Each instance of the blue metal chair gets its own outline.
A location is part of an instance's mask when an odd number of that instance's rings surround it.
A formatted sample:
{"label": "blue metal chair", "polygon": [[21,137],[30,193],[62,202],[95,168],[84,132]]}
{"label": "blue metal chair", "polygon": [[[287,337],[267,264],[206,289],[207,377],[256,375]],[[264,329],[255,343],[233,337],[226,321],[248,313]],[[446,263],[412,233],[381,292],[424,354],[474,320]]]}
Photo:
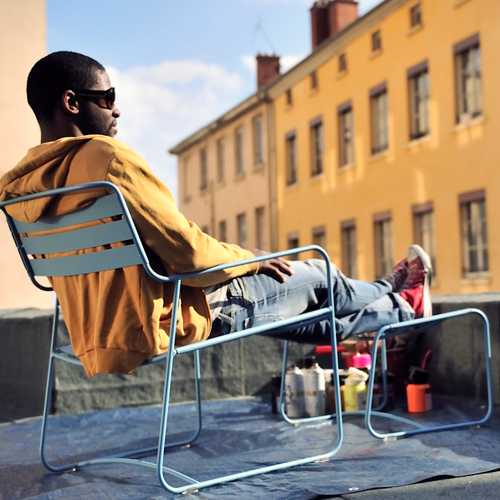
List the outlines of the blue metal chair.
{"label": "blue metal chair", "polygon": [[[51,405],[54,359],[81,365],[68,346],[57,347],[56,338],[59,316],[59,305],[56,301],[52,325],[52,334],[40,445],[41,462],[49,471],[61,472],[89,465],[109,463],[132,464],[155,469],[160,483],[168,491],[174,493],[186,493],[213,485],[308,463],[328,460],[340,449],[343,433],[336,349],[335,316],[329,257],[321,247],[312,245],[244,260],[188,274],[169,276],[160,275],[152,268],[125,201],[118,188],[109,182],[101,181],[66,187],[18,197],[0,203],[0,207],[5,215],[23,263],[33,283],[41,290],[52,291],[52,288],[39,282],[37,277],[67,276],[83,274],[137,265],[141,265],[147,276],[156,281],[174,284],[174,289],[169,348],[165,354],[149,359],[146,364],[163,364],[165,371],[161,420],[157,447],[133,450],[122,454],[63,465],[53,465],[47,460],[45,449],[47,418]],[[200,391],[200,351],[215,345],[259,334],[272,332],[283,328],[325,320],[331,323],[332,364],[334,371],[336,410],[336,436],[333,447],[325,453],[252,469],[207,480],[198,480],[165,466],[165,450],[169,447],[190,443],[198,437],[202,426]],[[176,323],[182,280],[246,264],[310,251],[317,252],[324,259],[328,274],[328,303],[327,307],[292,318],[209,339],[191,345],[175,347]],[[198,427],[190,438],[182,442],[170,443],[166,441],[173,368],[176,356],[193,352],[195,364],[196,404],[198,415]],[[104,190],[109,194],[98,199],[90,206],[60,217],[44,217],[33,224],[14,220],[5,209],[14,204],[44,197],[57,197],[95,189]],[[119,242],[133,242],[91,253],[52,258],[50,254],[75,251],[86,248],[98,247]],[[181,486],[174,486],[166,480],[167,473],[188,484]],[[36,235],[41,231],[55,230],[65,228],[64,234]],[[96,225],[75,228],[71,226],[94,221]],[[152,462],[140,458],[155,453],[157,459]],[[47,258],[36,258],[42,254]]]}

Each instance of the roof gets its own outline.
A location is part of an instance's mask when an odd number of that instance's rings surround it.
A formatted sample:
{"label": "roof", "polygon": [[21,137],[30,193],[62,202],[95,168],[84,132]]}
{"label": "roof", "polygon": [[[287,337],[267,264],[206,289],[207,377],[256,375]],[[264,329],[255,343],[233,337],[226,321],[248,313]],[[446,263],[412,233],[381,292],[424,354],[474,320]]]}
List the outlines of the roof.
{"label": "roof", "polygon": [[256,106],[261,103],[270,101],[272,96],[269,94],[272,90],[282,87],[284,80],[297,73],[300,68],[314,59],[320,54],[324,52],[326,48],[331,46],[348,36],[362,24],[373,17],[373,15],[389,4],[403,3],[408,0],[384,0],[379,4],[373,8],[350,24],[343,30],[325,40],[320,44],[307,56],[287,71],[271,81],[270,83],[257,90],[257,92],[240,102],[211,122],[196,131],[169,149],[168,152],[176,155],[180,154],[190,147],[204,139],[209,134],[221,128]]}

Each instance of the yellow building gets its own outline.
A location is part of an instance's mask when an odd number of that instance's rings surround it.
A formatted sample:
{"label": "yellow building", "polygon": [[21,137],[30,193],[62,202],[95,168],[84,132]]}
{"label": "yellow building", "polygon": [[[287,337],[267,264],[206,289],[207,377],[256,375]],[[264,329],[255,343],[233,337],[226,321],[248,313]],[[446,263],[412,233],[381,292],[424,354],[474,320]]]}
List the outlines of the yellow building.
{"label": "yellow building", "polygon": [[[437,270],[434,288],[437,293],[476,292],[500,289],[500,229],[495,215],[500,199],[499,165],[500,151],[500,101],[496,93],[500,87],[500,69],[496,59],[500,42],[500,1],[493,0],[387,0],[357,20],[353,0],[334,0],[314,5],[311,11],[313,50],[311,54],[279,79],[267,90],[272,101],[277,173],[273,196],[277,201],[277,221],[279,248],[315,241],[324,244],[335,262],[348,273],[366,280],[382,275],[406,253],[407,246],[414,241],[423,244],[432,254]],[[335,26],[334,19],[343,19],[344,25]]]}
{"label": "yellow building", "polygon": [[[45,0],[3,0],[0,4],[0,108],[1,112],[0,131],[2,154],[0,169],[0,176],[15,165],[29,148],[40,142],[40,133],[34,116],[26,101],[26,79],[31,66],[46,53],[46,23]],[[32,306],[49,307],[53,299],[50,294],[39,291],[31,283],[23,267],[11,237],[4,217],[0,215],[0,308],[28,307]]]}
{"label": "yellow building", "polygon": [[279,74],[279,57],[259,55],[257,59],[257,92],[172,148],[169,152],[178,156],[178,194],[180,209],[185,216],[194,221],[206,232],[221,240],[236,243],[246,248],[269,249],[276,245],[272,240],[270,217],[270,187],[276,183],[271,180],[269,136],[269,102],[262,88]]}

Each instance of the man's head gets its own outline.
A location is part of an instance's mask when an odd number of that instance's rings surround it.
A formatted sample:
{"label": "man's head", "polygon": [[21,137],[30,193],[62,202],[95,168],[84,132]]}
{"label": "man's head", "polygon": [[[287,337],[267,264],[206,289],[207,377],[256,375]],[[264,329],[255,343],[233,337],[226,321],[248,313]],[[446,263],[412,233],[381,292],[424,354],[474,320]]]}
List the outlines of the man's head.
{"label": "man's head", "polygon": [[120,113],[114,102],[114,90],[104,67],[97,61],[87,56],[74,52],[63,51],[52,53],[39,60],[30,71],[27,82],[27,99],[43,131],[48,128],[61,131],[59,135],[99,134],[113,136],[117,134],[116,121]]}

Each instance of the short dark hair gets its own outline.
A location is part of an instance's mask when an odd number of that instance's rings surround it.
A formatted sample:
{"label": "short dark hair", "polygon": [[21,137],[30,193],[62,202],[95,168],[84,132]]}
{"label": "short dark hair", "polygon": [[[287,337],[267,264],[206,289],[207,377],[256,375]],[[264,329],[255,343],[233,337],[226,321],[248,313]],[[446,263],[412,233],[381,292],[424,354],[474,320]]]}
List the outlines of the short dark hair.
{"label": "short dark hair", "polygon": [[105,71],[104,66],[97,61],[85,55],[69,51],[59,51],[50,54],[37,61],[30,71],[27,81],[27,100],[35,115],[39,121],[47,121],[52,118],[57,101],[65,90],[85,89],[93,85],[96,81],[96,71]]}

